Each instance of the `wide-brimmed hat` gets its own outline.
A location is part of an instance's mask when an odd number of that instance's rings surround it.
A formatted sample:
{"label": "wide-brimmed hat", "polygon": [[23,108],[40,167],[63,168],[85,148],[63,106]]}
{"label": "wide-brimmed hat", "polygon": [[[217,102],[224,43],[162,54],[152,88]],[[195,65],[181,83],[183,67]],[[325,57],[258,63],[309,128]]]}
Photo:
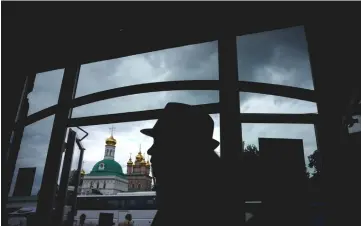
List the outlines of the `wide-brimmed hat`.
{"label": "wide-brimmed hat", "polygon": [[219,141],[212,139],[213,135],[214,125],[213,119],[206,113],[202,111],[202,110],[191,105],[180,103],[171,102],[166,105],[154,127],[149,129],[142,129],[140,132],[148,136],[153,137],[165,138],[171,136],[176,136],[182,139],[192,138],[192,140],[197,139],[208,142],[214,149],[219,146]]}

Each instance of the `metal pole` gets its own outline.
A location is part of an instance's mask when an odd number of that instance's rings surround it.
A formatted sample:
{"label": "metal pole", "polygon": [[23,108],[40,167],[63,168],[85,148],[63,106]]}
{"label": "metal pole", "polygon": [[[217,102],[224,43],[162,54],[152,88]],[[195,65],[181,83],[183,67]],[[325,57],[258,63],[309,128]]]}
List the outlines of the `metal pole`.
{"label": "metal pole", "polygon": [[41,186],[41,190],[38,201],[37,208],[37,219],[40,220],[42,225],[52,225],[52,221],[53,207],[60,165],[61,164],[62,150],[67,129],[67,121],[71,116],[72,110],[69,106],[70,101],[74,98],[80,69],[80,65],[76,64],[65,68],[65,69],[58,102],[58,109],[55,115],[53,128],[52,130],[44,172]]}
{"label": "metal pole", "polygon": [[69,179],[70,172],[72,163],[75,145],[76,137],[76,132],[71,129],[69,129],[69,133],[66,145],[66,147],[63,164],[61,176],[61,181],[59,187],[59,192],[56,198],[56,207],[53,219],[53,225],[61,225],[63,217],[64,209],[64,207],[66,203],[68,191]]}
{"label": "metal pole", "polygon": [[77,203],[77,194],[80,182],[80,176],[82,168],[83,160],[84,153],[85,149],[82,145],[81,143],[81,139],[78,139],[77,137],[76,142],[80,151],[80,153],[78,165],[76,177],[75,182],[76,180],[73,197],[71,197],[72,208],[70,212],[69,213],[70,217],[69,218],[70,222],[73,222],[74,220],[74,216],[76,215],[77,211],[76,207]]}
{"label": "metal pole", "polygon": [[[228,172],[224,179],[228,181],[233,181],[236,179],[242,180],[241,163],[242,144],[242,139],[240,119],[240,109],[238,85],[237,51],[236,36],[226,36],[218,40],[219,64],[219,73],[220,89],[219,93],[220,97],[220,134],[221,152],[222,168]],[[231,189],[235,189],[231,193],[234,198],[226,197],[235,202],[233,206],[237,205],[237,208],[230,207],[229,211],[232,212],[229,224],[239,225],[243,225],[245,220],[244,203],[243,193],[241,191],[241,186],[237,186],[242,183],[235,182]]]}

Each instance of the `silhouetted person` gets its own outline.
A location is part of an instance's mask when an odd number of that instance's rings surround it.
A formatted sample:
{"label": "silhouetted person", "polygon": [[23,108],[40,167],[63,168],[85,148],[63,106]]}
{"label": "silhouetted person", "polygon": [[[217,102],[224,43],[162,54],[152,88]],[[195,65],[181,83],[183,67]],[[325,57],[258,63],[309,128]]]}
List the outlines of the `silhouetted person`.
{"label": "silhouetted person", "polygon": [[84,226],[85,221],[86,219],[86,215],[85,214],[81,214],[80,217],[80,226]]}
{"label": "silhouetted person", "polygon": [[187,225],[224,225],[225,221],[221,213],[225,208],[221,201],[223,184],[221,171],[222,167],[218,156],[214,151],[220,143],[212,138],[214,127],[214,123],[212,119],[209,115],[190,105],[175,103],[168,103],[153,128],[140,130],[144,134],[153,137],[154,143],[148,151],[151,158],[153,176],[155,177],[156,199],[158,211],[151,226]]}
{"label": "silhouetted person", "polygon": [[127,215],[126,213],[125,220],[124,222],[119,224],[121,226],[133,226],[134,224],[134,222],[132,220],[132,215],[128,213]]}

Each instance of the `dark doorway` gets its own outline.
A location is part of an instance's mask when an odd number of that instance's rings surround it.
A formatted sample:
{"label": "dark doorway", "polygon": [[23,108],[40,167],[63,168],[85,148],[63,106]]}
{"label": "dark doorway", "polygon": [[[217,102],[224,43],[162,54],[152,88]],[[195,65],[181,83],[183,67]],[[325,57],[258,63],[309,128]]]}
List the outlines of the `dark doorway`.
{"label": "dark doorway", "polygon": [[280,225],[305,225],[303,221],[308,217],[306,217],[305,206],[307,182],[306,177],[306,169],[304,157],[303,143],[303,139],[276,139],[260,138],[259,143],[262,169],[263,189],[263,194],[262,201],[267,221]]}
{"label": "dark doorway", "polygon": [[112,226],[113,224],[113,214],[111,213],[100,213],[99,218],[99,220],[98,225],[101,226]]}
{"label": "dark doorway", "polygon": [[36,170],[35,166],[31,168],[20,168],[18,174],[14,190],[13,195],[14,196],[30,196],[31,194],[33,184]]}
{"label": "dark doorway", "polygon": [[304,154],[303,145],[303,141],[300,139],[270,139],[260,138],[259,140],[261,161],[263,172],[264,188],[268,188],[264,193],[264,198],[269,199],[284,200],[288,200],[298,196],[305,188],[306,179]]}

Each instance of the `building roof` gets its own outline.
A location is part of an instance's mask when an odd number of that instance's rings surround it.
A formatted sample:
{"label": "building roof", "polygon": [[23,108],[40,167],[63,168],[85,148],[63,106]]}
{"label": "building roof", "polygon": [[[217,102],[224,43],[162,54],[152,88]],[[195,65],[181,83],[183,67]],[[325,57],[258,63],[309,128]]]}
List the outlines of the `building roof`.
{"label": "building roof", "polygon": [[[117,176],[125,178],[122,168],[119,163],[114,160],[110,159],[103,159],[95,164],[92,169],[91,172],[86,176]],[[101,164],[103,164],[103,167],[101,167]]]}

